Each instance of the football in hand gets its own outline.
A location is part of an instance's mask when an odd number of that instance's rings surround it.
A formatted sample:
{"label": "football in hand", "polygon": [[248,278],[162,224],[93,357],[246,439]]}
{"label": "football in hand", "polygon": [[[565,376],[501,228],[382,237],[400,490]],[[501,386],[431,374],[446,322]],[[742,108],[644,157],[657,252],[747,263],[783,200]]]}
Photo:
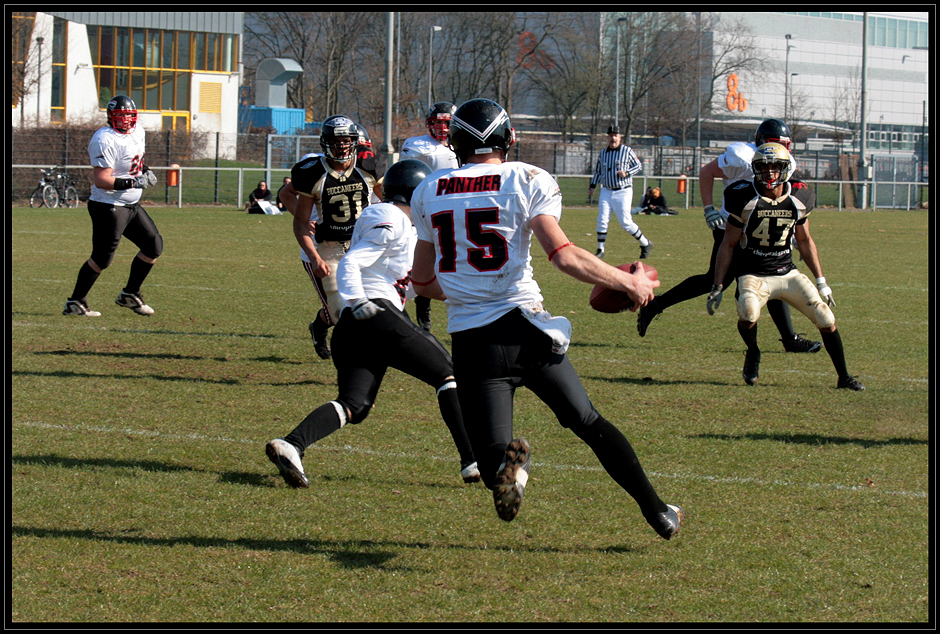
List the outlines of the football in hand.
{"label": "football in hand", "polygon": [[[634,307],[634,302],[627,293],[610,289],[599,285],[595,285],[590,295],[589,303],[594,310],[605,313],[618,313],[630,310]],[[652,265],[644,263],[643,265],[648,278],[652,280],[658,279],[658,273]],[[633,274],[636,270],[636,263],[618,265],[618,268]]]}

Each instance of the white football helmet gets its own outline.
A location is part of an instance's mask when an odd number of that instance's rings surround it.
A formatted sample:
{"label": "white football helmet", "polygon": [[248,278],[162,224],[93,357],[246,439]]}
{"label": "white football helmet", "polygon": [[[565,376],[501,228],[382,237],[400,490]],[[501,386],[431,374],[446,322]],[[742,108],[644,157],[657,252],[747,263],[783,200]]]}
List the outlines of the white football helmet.
{"label": "white football helmet", "polygon": [[780,143],[771,142],[760,145],[757,149],[752,160],[752,167],[755,181],[759,182],[768,188],[772,189],[787,182],[795,172],[795,163],[788,149]]}

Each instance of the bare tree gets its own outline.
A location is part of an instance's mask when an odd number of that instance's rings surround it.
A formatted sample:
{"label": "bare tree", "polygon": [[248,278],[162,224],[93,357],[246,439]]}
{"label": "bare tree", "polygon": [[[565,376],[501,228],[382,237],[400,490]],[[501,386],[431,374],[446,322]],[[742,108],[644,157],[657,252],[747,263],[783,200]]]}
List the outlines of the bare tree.
{"label": "bare tree", "polygon": [[[11,46],[11,105],[20,107],[20,128],[25,127],[25,110],[24,103],[26,97],[36,92],[42,79],[49,71],[42,68],[41,61],[38,57],[39,48],[33,45],[33,35],[35,20],[35,12],[12,12],[11,17],[11,30],[10,34]],[[51,50],[51,43],[47,50]]]}
{"label": "bare tree", "polygon": [[839,142],[841,151],[842,143],[849,140],[851,151],[856,150],[861,117],[861,71],[860,66],[856,66],[848,77],[837,80],[835,85],[829,93],[829,113],[833,127],[833,138]]}
{"label": "bare tree", "polygon": [[588,127],[595,132],[606,112],[602,105],[611,74],[607,60],[602,59],[599,40],[585,37],[585,33],[598,33],[598,15],[594,13],[569,13],[561,16],[547,38],[544,53],[551,63],[538,64],[526,69],[526,77],[542,100],[545,113],[552,117],[565,142],[575,133],[584,132],[580,119],[582,115],[588,116]]}

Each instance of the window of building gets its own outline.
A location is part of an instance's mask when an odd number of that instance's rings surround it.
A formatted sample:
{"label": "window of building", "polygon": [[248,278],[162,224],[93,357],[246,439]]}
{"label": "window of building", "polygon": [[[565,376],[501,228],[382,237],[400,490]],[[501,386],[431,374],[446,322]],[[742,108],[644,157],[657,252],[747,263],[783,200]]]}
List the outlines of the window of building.
{"label": "window of building", "polygon": [[29,91],[29,78],[31,70],[35,75],[35,61],[29,59],[30,49],[35,18],[35,12],[12,12],[10,21],[12,88],[11,93],[12,107],[18,107],[23,96]]}
{"label": "window of building", "polygon": [[[102,26],[88,26],[88,36],[99,85],[99,104],[102,109],[115,94],[126,94],[134,100],[139,110],[162,111],[189,111],[191,71],[212,72],[231,72],[237,65],[237,36],[225,34]],[[179,123],[178,119],[173,119],[175,125]]]}
{"label": "window of building", "polygon": [[65,101],[67,77],[66,69],[67,59],[67,21],[56,17],[53,22],[53,32],[51,56],[51,107],[50,118],[53,123],[64,123],[66,102]]}

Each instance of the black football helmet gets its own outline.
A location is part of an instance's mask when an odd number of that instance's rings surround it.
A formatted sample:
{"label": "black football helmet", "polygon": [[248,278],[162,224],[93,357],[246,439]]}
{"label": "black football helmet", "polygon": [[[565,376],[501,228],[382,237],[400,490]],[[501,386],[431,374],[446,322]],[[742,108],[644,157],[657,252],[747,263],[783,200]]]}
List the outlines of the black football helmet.
{"label": "black football helmet", "polygon": [[456,109],[455,104],[446,101],[435,103],[429,108],[426,120],[426,125],[432,137],[442,143],[446,143],[449,131],[450,122]]}
{"label": "black football helmet", "polygon": [[128,134],[136,127],[138,115],[136,104],[131,98],[123,95],[118,95],[111,99],[106,106],[108,125],[116,131],[124,134]]}
{"label": "black football helmet", "polygon": [[505,157],[515,140],[515,133],[507,113],[497,102],[487,99],[480,98],[467,101],[457,108],[451,120],[449,139],[449,143],[462,165],[468,162],[469,157],[474,154],[484,154],[498,150],[502,151]]}
{"label": "black football helmet", "polygon": [[411,198],[414,191],[433,170],[425,163],[417,159],[404,159],[391,166],[385,173],[382,186],[383,202],[397,202],[410,205]]}
{"label": "black football helmet", "polygon": [[792,147],[791,133],[787,125],[780,119],[767,119],[762,122],[756,130],[754,142],[757,147],[766,143],[778,143],[782,145],[789,151]]}
{"label": "black football helmet", "polygon": [[360,129],[350,118],[344,115],[333,115],[325,120],[321,126],[320,141],[321,148],[327,157],[341,163],[346,163],[355,158],[360,136]]}

